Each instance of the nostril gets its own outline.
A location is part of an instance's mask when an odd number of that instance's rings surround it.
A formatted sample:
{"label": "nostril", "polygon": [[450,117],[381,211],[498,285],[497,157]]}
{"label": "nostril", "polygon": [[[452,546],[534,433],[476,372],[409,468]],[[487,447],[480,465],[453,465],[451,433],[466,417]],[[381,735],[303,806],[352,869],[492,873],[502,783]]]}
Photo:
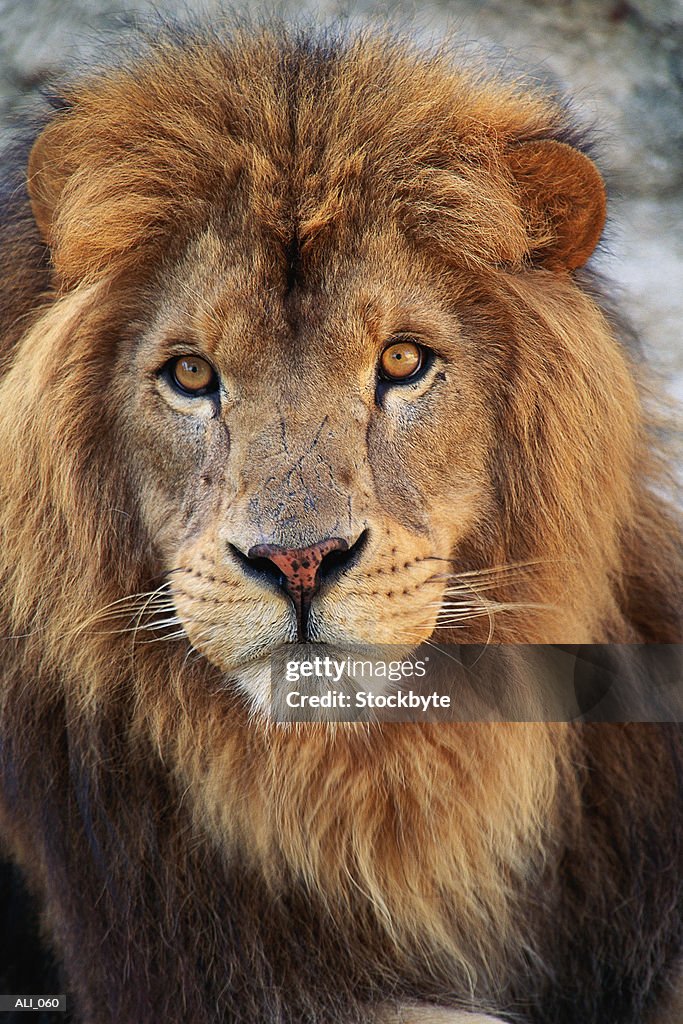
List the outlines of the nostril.
{"label": "nostril", "polygon": [[261,576],[265,575],[273,579],[280,587],[284,587],[285,581],[285,577],[283,571],[270,558],[263,556],[253,556],[254,547],[250,548],[246,556],[241,550],[231,543],[229,543],[228,548],[236,559],[249,574],[256,573]]}
{"label": "nostril", "polygon": [[368,530],[362,532],[354,543],[349,547],[336,549],[325,554],[320,564],[318,572],[320,579],[329,579],[339,575],[351,567],[356,562],[367,542]]}

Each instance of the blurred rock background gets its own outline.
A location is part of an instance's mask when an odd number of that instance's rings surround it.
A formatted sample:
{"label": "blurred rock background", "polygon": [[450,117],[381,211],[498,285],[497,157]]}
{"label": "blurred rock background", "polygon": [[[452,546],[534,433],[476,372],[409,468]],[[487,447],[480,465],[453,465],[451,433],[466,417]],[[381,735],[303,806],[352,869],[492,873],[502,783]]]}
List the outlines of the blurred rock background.
{"label": "blurred rock background", "polygon": [[[321,18],[350,17],[353,22],[389,23],[428,41],[452,32],[462,40],[480,43],[499,60],[509,51],[514,66],[560,86],[572,97],[579,117],[596,125],[602,142],[599,154],[613,194],[606,246],[597,264],[614,281],[627,311],[640,331],[647,352],[678,399],[683,400],[683,0],[445,0],[436,0],[428,5],[401,0],[307,3],[283,1],[276,10],[286,15],[313,14]],[[0,0],[0,149],[12,126],[27,115],[38,91],[74,61],[106,48],[114,52],[139,17],[146,18],[155,10],[165,15],[204,12],[215,18],[221,4],[210,1],[180,3],[173,0]],[[251,0],[234,7],[266,13],[267,7]]]}

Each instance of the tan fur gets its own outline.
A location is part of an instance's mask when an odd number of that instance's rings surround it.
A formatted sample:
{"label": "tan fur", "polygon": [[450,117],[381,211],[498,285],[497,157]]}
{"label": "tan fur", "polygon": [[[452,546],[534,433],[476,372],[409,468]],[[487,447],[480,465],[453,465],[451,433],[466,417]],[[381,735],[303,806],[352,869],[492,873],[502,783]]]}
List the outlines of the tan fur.
{"label": "tan fur", "polygon": [[394,1014],[388,1014],[380,1018],[378,1024],[500,1024],[500,1019],[478,1014],[469,1014],[446,1009],[432,1008],[407,1007]]}
{"label": "tan fur", "polygon": [[[351,44],[326,76],[300,58],[294,147],[279,40],[267,33],[219,45],[161,46],[131,74],[119,69],[68,88],[72,108],[56,116],[33,148],[29,182],[34,215],[53,256],[53,287],[43,311],[19,341],[0,386],[3,626],[15,638],[7,664],[7,708],[24,686],[39,713],[64,696],[77,723],[97,723],[124,706],[130,743],[149,746],[192,814],[193,842],[209,844],[230,864],[252,867],[275,900],[296,883],[319,899],[332,920],[373,941],[377,964],[455,991],[475,1008],[500,996],[525,955],[542,963],[544,950],[522,901],[540,884],[565,820],[578,815],[580,739],[563,723],[277,727],[265,719],[266,699],[251,670],[294,630],[288,598],[250,578],[228,550],[266,543],[306,546],[328,536],[370,537],[358,563],[316,599],[312,625],[318,643],[369,641],[408,650],[421,642],[594,643],[676,639],[677,534],[630,360],[577,269],[590,257],[604,223],[604,187],[593,162],[561,139],[565,115],[551,101],[522,87],[367,40]],[[423,385],[376,400],[376,363],[386,341],[400,333],[420,338],[441,360]],[[158,370],[185,346],[208,357],[226,384],[219,417],[208,403],[172,394]],[[477,1024],[494,1019],[418,1008],[396,1021]],[[179,639],[139,631],[178,614]],[[165,571],[171,583],[151,593]]]}
{"label": "tan fur", "polygon": [[[247,748],[233,735],[207,731],[196,723],[175,737],[172,749],[203,825],[219,833],[224,844],[251,860],[276,889],[293,872],[325,897],[334,914],[358,913],[359,895],[390,943],[395,958],[410,963],[426,949],[434,977],[455,979],[473,994],[485,984],[496,989],[498,962],[516,954],[521,940],[515,895],[541,871],[556,791],[556,762],[565,745],[563,726],[544,728],[533,725],[439,727],[388,726],[380,737],[359,727],[358,734],[300,731],[266,731]],[[214,750],[206,768],[194,751]],[[453,801],[453,779],[458,778],[458,799]],[[237,787],[226,786],[226,779],[239,780]],[[443,894],[459,893],[454,901]]]}

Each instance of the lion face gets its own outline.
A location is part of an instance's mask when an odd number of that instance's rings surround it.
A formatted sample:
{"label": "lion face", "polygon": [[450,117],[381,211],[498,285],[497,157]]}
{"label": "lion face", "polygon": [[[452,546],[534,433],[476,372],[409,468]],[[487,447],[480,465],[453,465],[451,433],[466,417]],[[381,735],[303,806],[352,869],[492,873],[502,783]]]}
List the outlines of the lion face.
{"label": "lion face", "polygon": [[[412,647],[432,634],[447,582],[450,553],[490,504],[486,457],[489,413],[477,382],[476,355],[455,312],[445,302],[427,264],[392,231],[374,231],[357,241],[353,255],[324,249],[302,287],[283,293],[280,266],[257,241],[237,251],[237,241],[208,229],[160,286],[157,313],[121,355],[126,397],[120,411],[121,429],[144,481],[142,515],[166,573],[180,621],[195,648],[227,673],[267,658],[275,645],[301,640],[317,643],[397,643]],[[332,539],[337,546],[317,564],[303,565],[304,594],[292,593],[292,569],[262,555],[263,548],[290,549],[316,561],[317,546]],[[389,359],[417,361],[417,368],[382,368]],[[195,394],[189,374],[201,375]]]}

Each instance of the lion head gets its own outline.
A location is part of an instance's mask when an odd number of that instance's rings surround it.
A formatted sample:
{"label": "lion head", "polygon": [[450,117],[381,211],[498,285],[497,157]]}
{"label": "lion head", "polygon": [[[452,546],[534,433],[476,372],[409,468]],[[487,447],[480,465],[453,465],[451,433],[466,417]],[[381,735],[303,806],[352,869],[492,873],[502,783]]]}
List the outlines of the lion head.
{"label": "lion head", "polygon": [[[74,82],[32,149],[28,176],[31,210],[50,260],[48,289],[36,258],[12,301],[22,326],[6,335],[0,398],[3,620],[14,645],[5,670],[18,708],[29,679],[37,692],[26,731],[61,700],[69,729],[95,730],[113,718],[192,799],[193,821],[278,886],[293,877],[324,896],[325,907],[382,934],[386,977],[395,958],[429,956],[433,977],[491,982],[516,950],[533,948],[532,928],[514,917],[515,894],[536,879],[571,737],[564,725],[455,726],[445,730],[283,732],[248,714],[265,703],[263,671],[273,650],[286,644],[391,644],[409,651],[424,641],[563,643],[672,638],[676,615],[674,542],[663,501],[648,485],[654,464],[631,368],[584,268],[603,231],[606,192],[595,164],[580,148],[561,105],[534,89],[392,43],[364,39],[326,46],[262,34],[159,43],[135,63]],[[89,764],[108,765],[89,732]],[[38,244],[16,240],[19,265]]]}
{"label": "lion head", "polygon": [[[153,607],[217,668],[245,680],[277,644],[299,642],[416,644],[447,626],[464,642],[487,636],[498,607],[497,640],[590,642],[627,629],[614,594],[636,448],[637,405],[628,369],[603,316],[572,272],[587,261],[601,234],[605,212],[604,186],[592,161],[569,144],[560,111],[545,98],[405,53],[390,62],[380,43],[351,48],[326,62],[302,53],[282,63],[279,46],[265,39],[234,51],[157,52],[132,81],[121,69],[66,91],[67,109],[54,118],[33,149],[28,179],[35,216],[52,253],[58,290],[36,333],[52,332],[50,379],[57,446],[83,422],[93,482],[112,475],[97,464],[108,457],[123,478],[105,515],[129,516],[145,539],[148,579],[171,574]],[[188,80],[200,101],[188,105]]]}

